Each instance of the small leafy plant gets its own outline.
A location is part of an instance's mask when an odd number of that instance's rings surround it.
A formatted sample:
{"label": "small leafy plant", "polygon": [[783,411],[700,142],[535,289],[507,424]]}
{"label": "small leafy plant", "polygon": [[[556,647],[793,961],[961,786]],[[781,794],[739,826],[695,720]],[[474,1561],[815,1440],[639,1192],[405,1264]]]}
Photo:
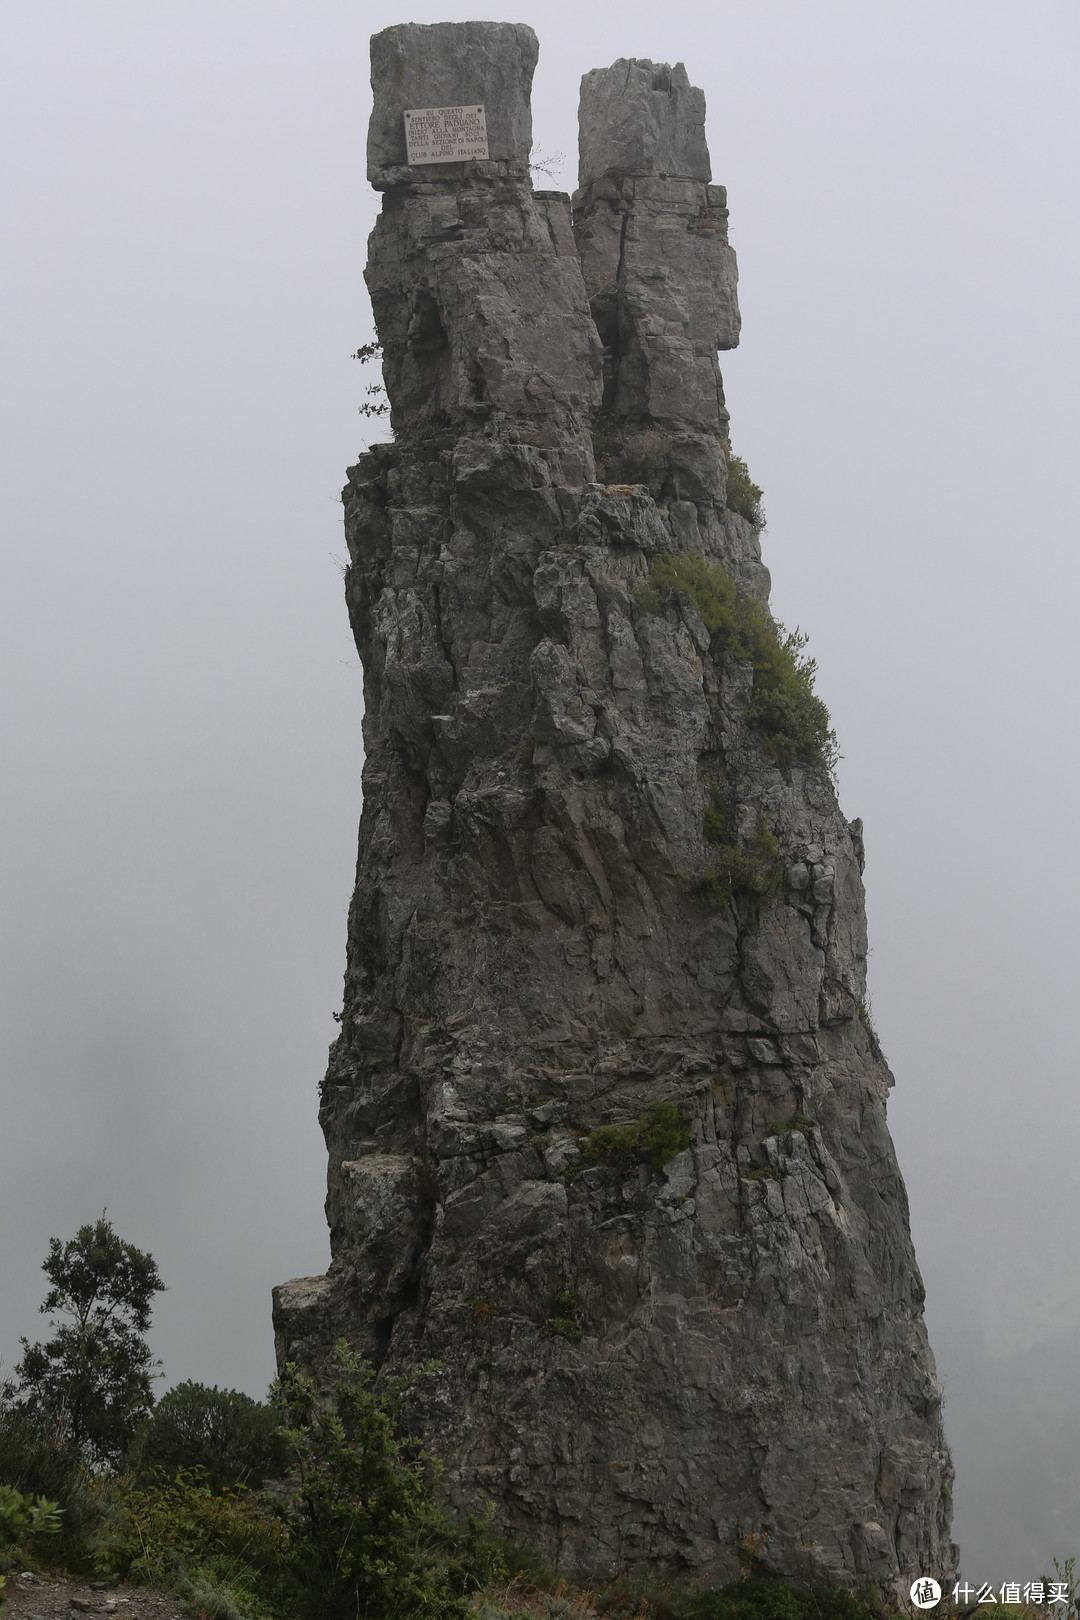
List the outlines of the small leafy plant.
{"label": "small leafy plant", "polygon": [[[382,384],[371,384],[366,386],[365,392],[369,397],[358,406],[359,414],[366,417],[378,417],[388,414],[389,406],[385,398],[385,390]],[[382,352],[382,345],[377,341],[361,345],[352,357],[365,364]]]}
{"label": "small leafy plant", "polygon": [[[56,1535],[61,1528],[60,1511],[57,1504],[39,1496],[25,1495],[8,1485],[0,1484],[0,1557],[17,1552],[25,1556],[34,1535]],[[2,1604],[5,1576],[0,1571],[0,1604]]]}
{"label": "small leafy plant", "polygon": [[765,1136],[781,1135],[791,1131],[799,1132],[805,1135],[812,1129],[812,1121],[800,1111],[796,1111],[789,1116],[771,1121],[765,1127]]}

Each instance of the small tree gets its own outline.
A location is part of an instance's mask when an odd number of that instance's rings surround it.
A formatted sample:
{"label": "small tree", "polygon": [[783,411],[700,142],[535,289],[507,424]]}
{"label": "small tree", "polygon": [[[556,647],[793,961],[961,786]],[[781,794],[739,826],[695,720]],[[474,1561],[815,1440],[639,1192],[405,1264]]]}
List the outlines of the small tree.
{"label": "small tree", "polygon": [[397,1379],[376,1390],[374,1368],[340,1341],[337,1347],[339,1369],[330,1409],[318,1397],[312,1381],[290,1364],[274,1387],[275,1399],[288,1425],[282,1431],[301,1481],[296,1496],[277,1506],[291,1537],[281,1601],[284,1611],[303,1620],[389,1620],[406,1614],[427,1620],[467,1620],[473,1609],[464,1592],[481,1583],[462,1562],[440,1563],[424,1541],[437,1541],[447,1528],[433,1501],[433,1466],[414,1439],[398,1435],[398,1421],[408,1379]]}
{"label": "small tree", "polygon": [[267,1477],[279,1477],[287,1468],[286,1446],[280,1434],[280,1415],[274,1408],[256,1401],[244,1393],[185,1380],[165,1393],[137,1434],[123,1464],[143,1477],[162,1474],[171,1478],[179,1469],[201,1470],[210,1489],[217,1492],[239,1482],[257,1489]]}
{"label": "small tree", "polygon": [[82,1226],[68,1243],[52,1238],[43,1268],[52,1284],[40,1308],[43,1313],[58,1312],[69,1320],[53,1322],[54,1336],[46,1343],[32,1344],[22,1338],[23,1357],[16,1369],[21,1394],[29,1407],[62,1414],[71,1440],[95,1461],[114,1464],[154,1404],[151,1383],[156,1367],[144,1336],[150,1325],[153,1295],[164,1288],[152,1256],[121,1240],[103,1214],[95,1223]]}

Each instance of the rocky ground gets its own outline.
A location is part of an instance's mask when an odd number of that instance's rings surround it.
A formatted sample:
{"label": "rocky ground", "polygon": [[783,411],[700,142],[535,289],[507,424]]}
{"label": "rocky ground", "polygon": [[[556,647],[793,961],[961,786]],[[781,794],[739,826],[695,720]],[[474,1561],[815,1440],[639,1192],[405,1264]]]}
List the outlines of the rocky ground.
{"label": "rocky ground", "polygon": [[190,1613],[175,1594],[152,1588],[120,1586],[115,1582],[89,1581],[24,1572],[13,1572],[8,1575],[5,1591],[4,1620],[78,1620],[79,1615],[120,1616],[125,1620],[191,1620]]}

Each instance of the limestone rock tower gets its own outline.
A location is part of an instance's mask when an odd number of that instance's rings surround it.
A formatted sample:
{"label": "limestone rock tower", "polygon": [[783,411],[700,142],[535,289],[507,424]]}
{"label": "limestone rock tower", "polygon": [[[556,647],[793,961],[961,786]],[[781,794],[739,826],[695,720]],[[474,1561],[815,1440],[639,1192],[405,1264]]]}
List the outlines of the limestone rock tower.
{"label": "limestone rock tower", "polygon": [[[648,1572],[688,1584],[732,1579],[748,1536],[773,1572],[821,1583],[900,1585],[922,1572],[948,1578],[951,1472],[904,1191],[885,1119],[890,1074],[864,1013],[865,946],[861,827],[838,810],[821,718],[805,691],[778,688],[752,490],[731,454],[717,351],[738,343],[739,319],[724,188],[711,183],[702,97],[681,68],[624,59],[582,81],[580,188],[573,199],[531,186],[529,87],[538,47],[529,27],[480,22],[391,27],[373,38],[369,180],[384,196],[367,267],[394,433],[347,473],[348,608],[365,675],[363,808],[340,1034],[322,1090],[332,1268],[275,1290],[278,1354],[324,1373],[339,1336],[394,1373],[436,1357],[442,1370],[418,1382],[409,1417],[444,1464],[443,1491],[461,1511],[495,1503],[496,1523],[571,1573]],[[409,163],[404,114],[462,108],[471,157]]]}

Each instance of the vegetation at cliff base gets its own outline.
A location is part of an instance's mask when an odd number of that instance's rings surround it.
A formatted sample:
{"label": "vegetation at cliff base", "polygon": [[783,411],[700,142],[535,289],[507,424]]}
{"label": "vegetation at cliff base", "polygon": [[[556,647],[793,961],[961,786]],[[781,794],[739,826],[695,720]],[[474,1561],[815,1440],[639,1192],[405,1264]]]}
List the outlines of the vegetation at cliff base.
{"label": "vegetation at cliff base", "polygon": [[[404,1378],[378,1380],[371,1365],[340,1343],[333,1387],[317,1391],[310,1379],[289,1366],[264,1404],[232,1391],[186,1381],[167,1393],[109,1462],[89,1425],[77,1443],[63,1405],[49,1405],[39,1388],[0,1384],[0,1605],[5,1572],[46,1567],[75,1575],[169,1589],[201,1620],[619,1620],[884,1620],[877,1594],[803,1589],[763,1575],[760,1555],[767,1533],[744,1536],[742,1581],[689,1592],[622,1576],[590,1587],[569,1582],[524,1548],[496,1537],[486,1519],[455,1522],[436,1501],[439,1467],[402,1424],[407,1391],[439,1369],[431,1364]],[[52,1239],[47,1267],[54,1290],[66,1286],[72,1299],[101,1299],[101,1274],[141,1279],[142,1292],[161,1286],[151,1257],[88,1226],[68,1246]],[[689,1129],[675,1101],[654,1102],[633,1125],[599,1127],[581,1142],[584,1158],[661,1167],[689,1144]],[[578,1296],[564,1288],[554,1295],[547,1333],[575,1343],[580,1337]],[[258,1494],[242,1482],[286,1471],[271,1493]],[[800,1129],[809,1124],[797,1113],[774,1125]]]}
{"label": "vegetation at cliff base", "polygon": [[751,663],[754,674],[753,691],[748,714],[749,723],[761,734],[763,750],[784,767],[797,763],[833,771],[839,758],[837,741],[826,705],[814,692],[816,661],[803,655],[808,638],[798,631],[788,631],[754,598],[738,595],[735,580],[727,570],[697,553],[665,553],[653,561],[648,584],[638,594],[639,605],[649,612],[659,612],[674,595],[682,595],[694,605],[711,637],[714,657],[728,655]]}

